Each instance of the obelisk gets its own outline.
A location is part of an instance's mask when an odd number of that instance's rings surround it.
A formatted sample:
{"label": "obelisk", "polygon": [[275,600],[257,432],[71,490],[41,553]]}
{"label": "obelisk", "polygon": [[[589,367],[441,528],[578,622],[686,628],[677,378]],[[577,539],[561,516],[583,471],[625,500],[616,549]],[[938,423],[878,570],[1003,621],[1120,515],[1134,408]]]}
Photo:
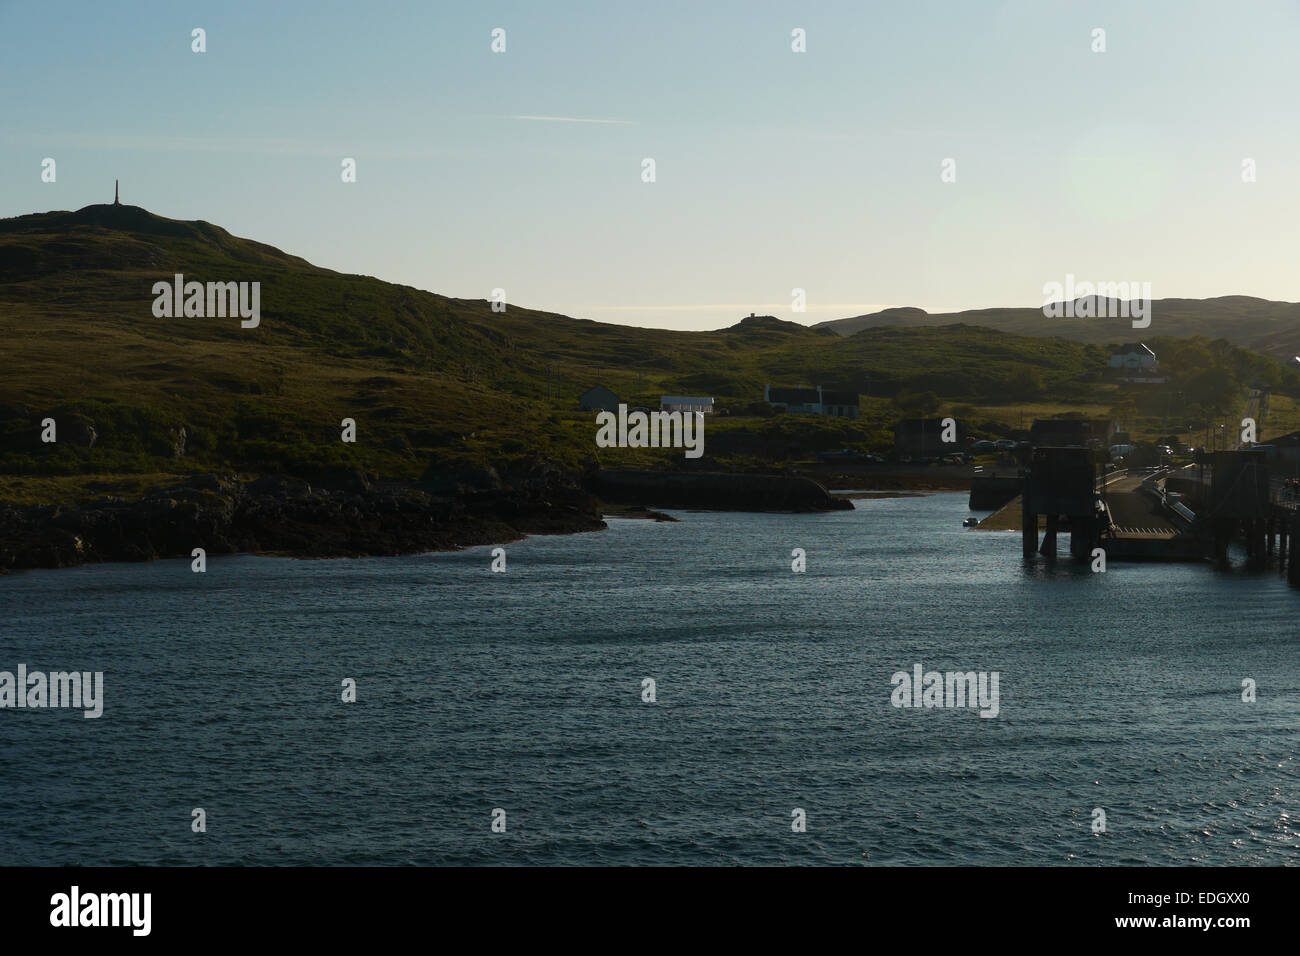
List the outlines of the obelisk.
{"label": "obelisk", "polygon": [[119,190],[119,181],[115,179],[115,196],[114,205],[120,205]]}

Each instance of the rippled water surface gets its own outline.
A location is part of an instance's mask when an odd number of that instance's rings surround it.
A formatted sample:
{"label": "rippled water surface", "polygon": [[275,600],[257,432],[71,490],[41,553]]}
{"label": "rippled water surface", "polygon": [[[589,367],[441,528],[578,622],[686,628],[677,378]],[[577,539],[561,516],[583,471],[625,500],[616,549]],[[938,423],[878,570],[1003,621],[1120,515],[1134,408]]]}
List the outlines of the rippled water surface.
{"label": "rippled water surface", "polygon": [[[0,710],[0,864],[824,863],[851,864],[1285,864],[1299,861],[1300,595],[1274,573],[1219,572],[1208,566],[1116,564],[1096,575],[1068,561],[1025,568],[1016,535],[964,531],[965,495],[946,495],[861,501],[857,511],[811,516],[680,513],[681,524],[616,520],[607,532],[531,539],[508,546],[507,573],[491,574],[489,548],[409,557],[311,562],[257,557],[212,558],[202,576],[180,561],[24,573],[0,579],[0,669],[104,671],[104,717],[94,721],[68,710]],[[894,708],[890,675],[919,663],[932,670],[998,671],[1001,713],[985,720],[972,710]],[[793,547],[807,550],[807,573],[790,572]],[[340,702],[342,679],[357,680],[358,702]],[[807,833],[791,832],[792,808],[807,811]],[[207,833],[190,832],[193,808],[206,810]],[[1242,702],[1242,678],[1258,682],[1258,702]],[[641,702],[643,677],[656,680],[657,703]],[[1093,808],[1105,808],[1108,832],[1092,833]],[[506,833],[491,832],[493,808],[506,810]]]}

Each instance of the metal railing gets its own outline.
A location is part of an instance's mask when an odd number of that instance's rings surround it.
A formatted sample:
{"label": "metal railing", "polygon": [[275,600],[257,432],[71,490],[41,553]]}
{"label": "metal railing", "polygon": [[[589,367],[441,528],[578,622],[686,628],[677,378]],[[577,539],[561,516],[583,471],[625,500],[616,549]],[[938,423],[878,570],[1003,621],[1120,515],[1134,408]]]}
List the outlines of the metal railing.
{"label": "metal railing", "polygon": [[1098,488],[1104,488],[1113,482],[1119,480],[1128,476],[1128,469],[1122,468],[1099,475],[1096,483]]}

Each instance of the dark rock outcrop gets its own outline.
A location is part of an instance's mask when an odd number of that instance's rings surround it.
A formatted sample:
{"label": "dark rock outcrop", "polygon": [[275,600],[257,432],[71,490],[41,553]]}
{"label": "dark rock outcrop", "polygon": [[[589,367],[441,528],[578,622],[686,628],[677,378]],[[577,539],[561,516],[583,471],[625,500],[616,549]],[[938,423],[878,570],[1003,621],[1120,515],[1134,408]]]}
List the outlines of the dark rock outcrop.
{"label": "dark rock outcrop", "polygon": [[524,535],[596,530],[604,527],[595,498],[582,488],[574,474],[539,463],[522,471],[527,480],[515,485],[503,484],[494,473],[475,473],[481,487],[448,494],[441,488],[405,482],[384,482],[347,474],[324,476],[324,485],[298,478],[270,474],[245,483],[233,475],[202,474],[155,490],[136,502],[110,496],[74,507],[0,505],[0,572],[25,568],[69,566],[88,562],[149,560],[170,557],[190,557],[193,548],[202,548],[210,555],[243,552],[273,553],[301,557],[332,557],[405,554],[517,540]]}
{"label": "dark rock outcrop", "polygon": [[63,421],[56,420],[56,427],[59,438],[82,447],[93,448],[98,437],[94,422],[84,415],[72,414],[63,417]]}
{"label": "dark rock outcrop", "polygon": [[181,458],[185,455],[188,436],[185,426],[177,425],[168,428],[166,434],[168,448],[172,458]]}

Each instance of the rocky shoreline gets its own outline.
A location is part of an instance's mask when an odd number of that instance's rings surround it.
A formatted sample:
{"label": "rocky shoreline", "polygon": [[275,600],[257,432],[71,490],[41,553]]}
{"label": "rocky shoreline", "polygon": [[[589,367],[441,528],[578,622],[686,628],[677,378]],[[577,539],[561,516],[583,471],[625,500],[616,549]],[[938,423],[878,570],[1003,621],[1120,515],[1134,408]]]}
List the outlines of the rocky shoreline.
{"label": "rocky shoreline", "polygon": [[357,472],[307,480],[278,474],[244,481],[234,474],[202,474],[159,486],[135,500],[109,496],[72,505],[20,505],[0,503],[0,574],[24,569],[57,568],[100,562],[190,558],[197,547],[208,556],[245,553],[321,558],[397,555],[508,543],[532,534],[562,534],[605,529],[603,515],[675,520],[648,506],[760,511],[777,510],[804,512],[853,507],[808,479],[773,476],[684,475],[626,472],[571,473],[549,462],[520,463],[500,476],[492,468],[459,467],[422,482],[374,481]]}
{"label": "rocky shoreline", "polygon": [[72,506],[0,504],[0,573],[31,568],[56,568],[96,562],[188,557],[199,547],[209,556],[242,552],[320,558],[406,554],[512,542],[530,534],[570,533],[605,529],[598,502],[571,473],[543,464],[529,467],[503,481],[490,471],[450,477],[439,484],[371,481],[358,474],[316,483],[276,474],[244,482],[234,475],[204,474],[157,488],[137,501],[109,497]]}

